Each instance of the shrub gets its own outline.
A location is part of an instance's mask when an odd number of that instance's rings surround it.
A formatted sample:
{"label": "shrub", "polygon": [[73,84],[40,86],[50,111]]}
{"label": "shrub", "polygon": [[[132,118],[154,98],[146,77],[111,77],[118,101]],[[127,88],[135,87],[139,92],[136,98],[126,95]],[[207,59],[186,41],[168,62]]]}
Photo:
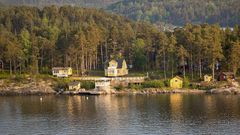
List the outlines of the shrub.
{"label": "shrub", "polygon": [[170,87],[170,80],[168,79],[166,80],[164,80],[164,84],[166,87]]}
{"label": "shrub", "polygon": [[19,82],[24,79],[25,79],[25,76],[21,74],[16,74],[14,78],[15,81]]}
{"label": "shrub", "polygon": [[67,90],[68,88],[68,83],[71,81],[68,79],[60,78],[62,79],[57,79],[57,84],[56,82],[55,89],[57,90],[64,89],[62,90]]}
{"label": "shrub", "polygon": [[160,88],[165,87],[165,84],[163,80],[155,80],[151,81],[147,81],[142,84],[143,88]]}
{"label": "shrub", "polygon": [[188,78],[185,78],[183,81],[183,87],[185,88],[189,88],[190,84],[190,82]]}
{"label": "shrub", "polygon": [[130,84],[129,88],[132,89],[138,90],[143,88],[142,85],[132,84]]}
{"label": "shrub", "polygon": [[120,86],[113,87],[118,91],[119,91],[124,89],[123,85],[118,85]]}
{"label": "shrub", "polygon": [[91,81],[82,81],[81,84],[81,88],[83,88],[87,90],[94,89],[95,87],[95,83]]}

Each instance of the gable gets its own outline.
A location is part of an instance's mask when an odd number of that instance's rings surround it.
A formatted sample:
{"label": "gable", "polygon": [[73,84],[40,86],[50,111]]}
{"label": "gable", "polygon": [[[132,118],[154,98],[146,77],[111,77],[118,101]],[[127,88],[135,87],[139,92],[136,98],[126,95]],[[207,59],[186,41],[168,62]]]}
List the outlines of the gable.
{"label": "gable", "polygon": [[112,59],[109,63],[109,67],[117,67],[118,65],[117,61],[113,60]]}

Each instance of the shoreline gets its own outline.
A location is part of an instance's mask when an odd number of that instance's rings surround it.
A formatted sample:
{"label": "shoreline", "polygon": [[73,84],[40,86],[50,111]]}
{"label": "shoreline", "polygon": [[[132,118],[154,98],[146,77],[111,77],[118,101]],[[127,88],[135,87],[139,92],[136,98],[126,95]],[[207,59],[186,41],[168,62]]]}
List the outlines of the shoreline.
{"label": "shoreline", "polygon": [[[187,89],[167,90],[155,88],[150,88],[146,89],[136,90],[132,89],[128,89],[117,91],[113,91],[110,93],[103,93],[98,95],[149,95],[168,94],[208,94],[212,95],[216,94],[235,95],[240,95],[240,90],[235,91],[237,90],[234,88],[230,88],[227,90],[219,89],[216,91],[212,90],[206,91],[208,90]],[[62,95],[66,96],[77,95],[90,95],[88,94],[80,94],[75,91],[65,91],[65,92],[61,94],[57,94],[59,93],[53,90],[55,89],[50,88],[46,89],[42,89],[38,87],[28,87],[30,88],[12,89],[12,90],[9,88],[5,90],[4,91],[1,87],[0,92],[0,96],[38,96],[53,95],[57,95],[61,96]],[[233,90],[228,90],[231,89]]]}
{"label": "shoreline", "polygon": [[19,96],[23,95],[104,95],[108,94],[125,95],[133,95],[140,94],[142,95],[147,94],[145,95],[154,94],[205,94],[225,94],[240,95],[240,87],[238,86],[233,86],[229,87],[225,86],[226,87],[221,87],[209,90],[203,90],[187,88],[177,89],[171,89],[167,87],[165,88],[148,88],[138,89],[124,88],[121,90],[113,90],[108,93],[104,91],[100,91],[88,90],[83,89],[76,91],[66,91],[60,92],[56,89],[60,89],[56,87],[57,82],[49,79],[41,79],[36,82],[32,81],[27,81],[24,83],[8,82],[10,83],[3,83],[3,81],[0,81],[0,96],[19,95]]}

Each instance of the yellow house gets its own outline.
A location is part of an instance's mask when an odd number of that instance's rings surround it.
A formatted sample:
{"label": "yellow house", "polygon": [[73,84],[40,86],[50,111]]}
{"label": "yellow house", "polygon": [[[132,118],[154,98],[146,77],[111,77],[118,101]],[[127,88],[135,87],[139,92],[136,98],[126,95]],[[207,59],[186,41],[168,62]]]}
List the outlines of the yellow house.
{"label": "yellow house", "polygon": [[213,76],[208,75],[204,75],[204,82],[211,82],[213,78],[211,77]]}
{"label": "yellow house", "polygon": [[69,86],[69,90],[79,90],[81,87],[80,82],[71,82],[67,85]]}
{"label": "yellow house", "polygon": [[52,67],[52,72],[53,76],[62,77],[68,77],[72,75],[72,68],[70,67],[54,67],[53,69]]}
{"label": "yellow house", "polygon": [[125,59],[120,59],[116,60],[112,60],[109,62],[107,64],[105,68],[105,76],[112,77],[123,76],[128,74],[127,64],[126,63]]}
{"label": "yellow house", "polygon": [[170,80],[170,87],[176,89],[178,89],[183,87],[183,79],[181,77],[177,76],[175,77]]}

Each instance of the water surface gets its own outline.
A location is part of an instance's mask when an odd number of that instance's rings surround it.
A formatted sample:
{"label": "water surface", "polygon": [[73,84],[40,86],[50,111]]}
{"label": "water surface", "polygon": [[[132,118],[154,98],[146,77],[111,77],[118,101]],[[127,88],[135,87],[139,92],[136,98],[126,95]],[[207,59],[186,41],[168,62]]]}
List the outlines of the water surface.
{"label": "water surface", "polygon": [[42,101],[40,100],[40,96],[18,96],[0,97],[0,134],[84,134],[166,134],[240,134],[240,96],[232,95],[188,95],[175,94],[171,95],[118,95],[96,96],[44,96]]}

